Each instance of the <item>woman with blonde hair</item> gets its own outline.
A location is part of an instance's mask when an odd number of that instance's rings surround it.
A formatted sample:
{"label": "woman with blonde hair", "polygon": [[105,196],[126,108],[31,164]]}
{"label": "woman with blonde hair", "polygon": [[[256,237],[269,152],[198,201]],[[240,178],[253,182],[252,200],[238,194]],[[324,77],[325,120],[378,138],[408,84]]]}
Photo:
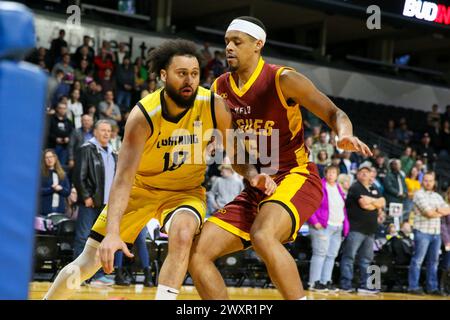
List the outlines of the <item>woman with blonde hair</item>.
{"label": "woman with blonde hair", "polygon": [[43,158],[41,168],[41,209],[40,214],[46,216],[51,213],[58,213],[65,214],[65,198],[69,196],[71,191],[70,188],[70,184],[66,174],[62,168],[55,151],[51,149],[46,149],[43,154]]}
{"label": "woman with blonde hair", "polygon": [[339,174],[337,181],[342,190],[345,195],[347,195],[347,194],[352,182],[352,177],[348,174]]}

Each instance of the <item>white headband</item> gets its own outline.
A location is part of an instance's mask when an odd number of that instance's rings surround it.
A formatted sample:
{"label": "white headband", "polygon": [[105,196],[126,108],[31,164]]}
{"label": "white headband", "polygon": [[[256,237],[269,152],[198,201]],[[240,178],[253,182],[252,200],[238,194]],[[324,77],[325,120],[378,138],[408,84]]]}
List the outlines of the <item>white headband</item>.
{"label": "white headband", "polygon": [[262,40],[263,44],[265,43],[266,39],[266,33],[263,28],[262,28],[256,24],[245,20],[239,19],[234,19],[230,24],[226,32],[231,31],[240,31],[245,33],[257,39],[258,40]]}

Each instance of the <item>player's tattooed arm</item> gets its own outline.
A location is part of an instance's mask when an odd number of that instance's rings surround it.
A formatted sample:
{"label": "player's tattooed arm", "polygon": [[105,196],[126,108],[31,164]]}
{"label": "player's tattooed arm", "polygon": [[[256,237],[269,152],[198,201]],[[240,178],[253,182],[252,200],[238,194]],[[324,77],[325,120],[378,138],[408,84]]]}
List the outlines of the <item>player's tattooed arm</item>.
{"label": "player's tattooed arm", "polygon": [[120,237],[120,222],[129,200],[130,193],[134,179],[144,148],[146,141],[151,134],[151,128],[143,113],[138,107],[134,107],[130,114],[125,127],[125,133],[116,168],[116,173],[111,190],[109,199],[107,221],[106,234],[98,250],[98,254],[105,272],[110,274],[113,270],[114,254],[117,250],[121,250],[129,257],[133,256],[129,251],[126,245]]}
{"label": "player's tattooed arm", "polygon": [[[274,193],[277,186],[271,177],[266,174],[260,173],[254,165],[245,161],[249,156],[243,144],[243,140],[239,139],[239,134],[236,135],[236,127],[232,120],[232,116],[231,111],[225,101],[221,97],[216,94],[215,97],[215,113],[217,128],[221,135],[216,143],[223,143],[224,149],[232,164],[233,169],[240,175],[249,181],[251,185],[263,191],[268,195],[270,195]],[[238,156],[238,151],[247,153],[242,158],[245,160],[241,162]]]}
{"label": "player's tattooed arm", "polygon": [[291,70],[284,70],[280,76],[280,85],[283,96],[286,100],[291,99],[309,110],[325,122],[333,131],[337,133],[339,139],[338,144],[339,148],[349,151],[355,151],[359,152],[365,156],[371,155],[371,152],[367,145],[354,136],[352,123],[346,113],[335,105],[327,96],[318,90],[310,80],[298,72]]}

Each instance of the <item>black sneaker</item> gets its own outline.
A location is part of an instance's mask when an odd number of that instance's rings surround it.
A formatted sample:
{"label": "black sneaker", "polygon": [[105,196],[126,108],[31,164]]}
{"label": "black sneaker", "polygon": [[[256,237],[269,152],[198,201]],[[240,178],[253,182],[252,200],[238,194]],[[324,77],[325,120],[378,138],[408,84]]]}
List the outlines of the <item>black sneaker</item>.
{"label": "black sneaker", "polygon": [[319,292],[328,292],[328,286],[321,283],[318,281],[316,281],[309,289],[309,290]]}
{"label": "black sneaker", "polygon": [[351,287],[342,287],[341,285],[340,290],[341,292],[348,293],[354,293],[356,291],[355,288]]}
{"label": "black sneaker", "polygon": [[417,289],[408,289],[408,293],[410,294],[417,295],[423,295],[425,294],[423,290],[424,289],[419,288]]}
{"label": "black sneaker", "polygon": [[341,290],[330,281],[326,283],[328,284],[326,285],[329,291],[332,292],[338,292]]}
{"label": "black sneaker", "polygon": [[445,294],[446,293],[441,291],[437,289],[435,290],[434,290],[427,292],[427,294],[435,296],[448,296]]}
{"label": "black sneaker", "polygon": [[115,279],[115,284],[121,286],[129,286],[131,285],[131,281],[130,280],[127,276],[125,270],[121,268],[118,268],[116,271]]}

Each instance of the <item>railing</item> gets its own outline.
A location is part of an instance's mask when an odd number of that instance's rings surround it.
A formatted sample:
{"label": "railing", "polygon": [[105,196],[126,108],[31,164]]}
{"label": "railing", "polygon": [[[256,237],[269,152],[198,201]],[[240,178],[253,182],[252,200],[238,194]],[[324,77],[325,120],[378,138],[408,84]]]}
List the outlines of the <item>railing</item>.
{"label": "railing", "polygon": [[380,150],[385,153],[392,157],[400,157],[402,153],[404,148],[393,142],[379,135],[360,126],[355,126],[354,128],[355,134],[369,146],[377,145]]}

